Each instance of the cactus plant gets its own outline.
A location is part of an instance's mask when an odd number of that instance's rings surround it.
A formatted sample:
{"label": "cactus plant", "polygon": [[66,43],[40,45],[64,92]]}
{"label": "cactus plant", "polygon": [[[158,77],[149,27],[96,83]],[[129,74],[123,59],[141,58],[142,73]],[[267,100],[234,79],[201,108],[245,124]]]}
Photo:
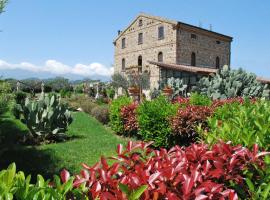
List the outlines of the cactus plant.
{"label": "cactus plant", "polygon": [[264,85],[256,80],[256,75],[252,73],[249,73],[240,68],[236,70],[230,70],[228,66],[224,66],[220,71],[211,77],[205,77],[201,78],[197,85],[193,87],[193,91],[196,91],[209,97],[213,99],[223,99],[236,97],[240,96],[241,97],[260,97],[269,98],[270,93],[268,85]]}
{"label": "cactus plant", "polygon": [[167,85],[171,88],[172,88],[174,92],[173,93],[173,98],[179,95],[182,96],[186,96],[186,92],[187,86],[188,85],[184,84],[182,79],[178,78],[177,78],[172,77],[167,80]]}
{"label": "cactus plant", "polygon": [[44,139],[57,137],[59,136],[63,136],[68,126],[72,121],[71,112],[67,109],[67,105],[60,103],[60,99],[55,95],[50,96],[52,97],[42,95],[38,100],[33,100],[31,101],[27,98],[23,107],[22,108],[24,120],[25,123],[29,129],[31,136],[44,140]]}

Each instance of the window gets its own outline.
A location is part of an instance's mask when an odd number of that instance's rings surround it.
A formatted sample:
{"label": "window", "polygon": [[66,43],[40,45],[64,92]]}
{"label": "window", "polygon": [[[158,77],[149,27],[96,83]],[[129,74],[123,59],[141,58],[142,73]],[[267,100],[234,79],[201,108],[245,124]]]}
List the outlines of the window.
{"label": "window", "polygon": [[139,33],[138,36],[138,44],[142,44],[143,42],[143,33]]}
{"label": "window", "polygon": [[219,69],[220,67],[220,59],[217,55],[216,60],[216,68]]}
{"label": "window", "polygon": [[138,66],[141,67],[142,65],[142,58],[141,54],[138,58]]}
{"label": "window", "polygon": [[221,42],[220,41],[216,41],[216,44],[220,44]]}
{"label": "window", "polygon": [[191,34],[191,38],[193,39],[197,39],[197,35],[193,34]]}
{"label": "window", "polygon": [[126,65],[124,57],[122,60],[122,71],[125,71],[126,66],[124,65]]}
{"label": "window", "polygon": [[158,62],[163,62],[163,54],[164,53],[160,52],[158,54]]}
{"label": "window", "polygon": [[138,25],[141,26],[143,25],[143,23],[142,19],[140,19]]}
{"label": "window", "polygon": [[192,51],[191,58],[191,66],[196,66],[196,54],[193,52]]}
{"label": "window", "polygon": [[164,27],[162,26],[161,25],[158,29],[158,38],[159,40],[164,39]]}
{"label": "window", "polygon": [[126,48],[126,38],[123,38],[122,41],[122,49]]}

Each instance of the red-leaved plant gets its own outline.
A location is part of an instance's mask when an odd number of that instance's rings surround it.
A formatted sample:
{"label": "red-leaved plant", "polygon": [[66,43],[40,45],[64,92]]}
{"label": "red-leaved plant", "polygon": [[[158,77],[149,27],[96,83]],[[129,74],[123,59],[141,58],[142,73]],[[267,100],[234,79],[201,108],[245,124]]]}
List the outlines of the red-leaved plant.
{"label": "red-leaved plant", "polygon": [[[235,146],[222,142],[214,145],[211,149],[205,144],[193,144],[187,148],[176,146],[168,150],[164,149],[156,150],[149,148],[150,143],[134,143],[130,141],[125,148],[120,144],[117,148],[117,157],[110,158],[115,160],[111,167],[103,156],[98,163],[93,166],[83,165],[84,168],[79,175],[76,175],[73,184],[74,188],[78,188],[82,185],[89,189],[87,193],[90,199],[111,200],[122,200],[127,199],[124,193],[120,190],[119,185],[124,185],[131,189],[135,190],[141,186],[146,184],[147,188],[139,199],[148,200],[148,199],[157,200],[161,200],[165,199],[172,200],[189,200],[220,199],[237,200],[238,197],[235,191],[229,187],[229,183],[234,182],[245,189],[243,170],[248,169],[251,165],[255,165],[259,168],[262,168],[264,164],[261,157],[269,153],[265,152],[258,153],[258,147],[256,144],[252,151],[239,145]],[[66,171],[60,176],[66,181],[67,176],[63,175]]]}
{"label": "red-leaved plant", "polygon": [[138,124],[136,116],[136,110],[138,106],[138,104],[136,103],[132,103],[126,106],[123,106],[121,109],[121,117],[124,125],[124,129],[126,133],[130,134],[135,133],[137,133],[138,128]]}
{"label": "red-leaved plant", "polygon": [[172,133],[174,137],[173,138],[172,142],[173,140],[176,144],[187,145],[193,142],[195,142],[195,140],[198,135],[196,131],[197,126],[200,124],[204,130],[207,126],[206,119],[211,116],[215,110],[211,107],[205,106],[197,106],[189,105],[186,107],[180,107],[176,115],[171,120]]}

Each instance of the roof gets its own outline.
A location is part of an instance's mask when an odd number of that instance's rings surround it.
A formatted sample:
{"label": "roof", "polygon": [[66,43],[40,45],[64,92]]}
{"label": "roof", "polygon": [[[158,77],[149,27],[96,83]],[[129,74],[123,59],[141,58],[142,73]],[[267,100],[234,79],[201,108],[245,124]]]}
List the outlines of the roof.
{"label": "roof", "polygon": [[[191,66],[175,64],[161,63],[163,62],[147,61],[151,64],[156,65],[163,68],[176,70],[177,71],[182,71],[196,73],[207,75],[211,74],[212,73],[217,73],[218,70],[210,67],[203,67]],[[256,80],[262,83],[266,84],[270,84],[270,79],[265,78],[261,77],[257,77]]]}
{"label": "roof", "polygon": [[168,69],[172,69],[178,71],[183,71],[195,73],[206,74],[216,73],[217,71],[218,70],[213,68],[207,67],[201,67],[191,66],[175,64],[170,64],[159,62],[151,61],[147,61],[151,64]]}
{"label": "roof", "polygon": [[154,19],[159,21],[169,23],[178,26],[183,26],[190,27],[190,28],[205,32],[216,35],[222,37],[223,37],[231,41],[232,41],[233,38],[230,36],[222,34],[209,30],[199,27],[182,22],[174,20],[167,19],[162,17],[150,15],[145,13],[140,13],[129,25],[129,26],[122,31],[116,38],[114,41],[114,42],[118,40],[124,33],[127,30],[135,23],[138,18],[143,17]]}

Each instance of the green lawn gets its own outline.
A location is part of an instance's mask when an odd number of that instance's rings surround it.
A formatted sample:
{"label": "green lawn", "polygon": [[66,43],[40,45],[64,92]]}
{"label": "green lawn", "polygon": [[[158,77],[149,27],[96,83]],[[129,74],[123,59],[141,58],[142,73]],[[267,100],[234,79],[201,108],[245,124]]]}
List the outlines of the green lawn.
{"label": "green lawn", "polygon": [[6,113],[5,115],[0,117],[0,136],[5,134],[5,143],[0,145],[0,168],[6,168],[10,162],[15,162],[19,170],[22,170],[28,174],[30,173],[34,176],[39,173],[49,178],[54,174],[59,172],[63,167],[73,172],[78,172],[81,168],[81,163],[83,162],[91,165],[98,161],[101,155],[109,156],[114,154],[117,144],[122,143],[122,144],[127,142],[125,139],[118,137],[92,117],[84,113],[74,113],[73,122],[70,126],[68,132],[69,135],[74,136],[74,139],[66,142],[39,146],[24,146],[16,144],[17,141],[20,134],[24,134],[27,132],[27,128],[20,121],[15,119],[10,113]]}

